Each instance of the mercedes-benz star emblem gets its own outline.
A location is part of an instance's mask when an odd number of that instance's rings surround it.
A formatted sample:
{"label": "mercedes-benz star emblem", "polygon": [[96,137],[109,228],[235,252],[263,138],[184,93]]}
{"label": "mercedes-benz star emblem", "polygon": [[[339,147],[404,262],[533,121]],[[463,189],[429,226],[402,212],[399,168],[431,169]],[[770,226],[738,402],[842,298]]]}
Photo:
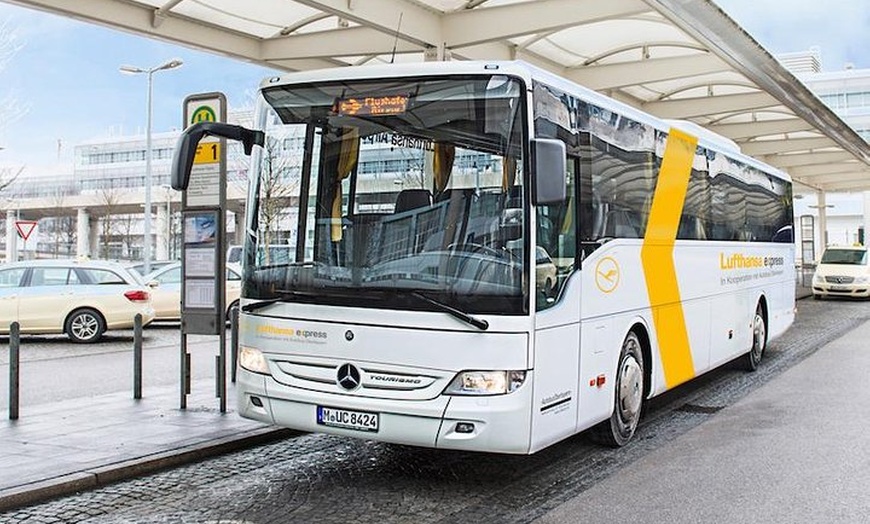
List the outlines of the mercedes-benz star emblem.
{"label": "mercedes-benz star emblem", "polygon": [[340,366],[337,373],[337,383],[343,388],[347,390],[353,390],[360,386],[361,375],[359,370],[351,364],[345,364]]}

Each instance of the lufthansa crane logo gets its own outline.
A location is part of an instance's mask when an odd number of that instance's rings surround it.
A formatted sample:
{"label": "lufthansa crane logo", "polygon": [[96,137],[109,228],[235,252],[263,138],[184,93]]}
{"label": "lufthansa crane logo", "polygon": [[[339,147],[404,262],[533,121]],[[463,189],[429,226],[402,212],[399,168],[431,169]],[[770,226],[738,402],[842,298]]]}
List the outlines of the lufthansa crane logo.
{"label": "lufthansa crane logo", "polygon": [[339,367],[337,374],[337,383],[346,390],[350,391],[359,387],[361,382],[361,375],[359,370],[352,364],[344,364]]}
{"label": "lufthansa crane logo", "polygon": [[621,273],[617,261],[611,257],[604,257],[596,264],[595,271],[595,281],[598,289],[604,293],[611,293],[617,288],[620,282]]}

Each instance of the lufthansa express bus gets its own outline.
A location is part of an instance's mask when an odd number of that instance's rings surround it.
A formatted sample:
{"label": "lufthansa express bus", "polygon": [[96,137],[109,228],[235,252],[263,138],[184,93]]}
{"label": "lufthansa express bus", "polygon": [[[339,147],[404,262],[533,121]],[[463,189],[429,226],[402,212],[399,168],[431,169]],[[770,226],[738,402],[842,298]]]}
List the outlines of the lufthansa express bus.
{"label": "lufthansa express bus", "polygon": [[[175,188],[185,187],[196,142],[204,133],[240,139],[253,151],[247,206],[237,399],[241,416],[295,429],[439,448],[529,454],[586,429],[609,446],[625,445],[636,431],[645,401],[736,358],[750,371],[757,367],[769,342],[786,330],[795,319],[791,181],[787,175],[746,156],[731,142],[690,124],[659,119],[522,62],[449,62],[304,72],[266,80],[261,87],[255,130],[213,122],[190,127],[180,138],[173,175]],[[291,243],[291,260],[275,262],[256,257],[260,245]]]}

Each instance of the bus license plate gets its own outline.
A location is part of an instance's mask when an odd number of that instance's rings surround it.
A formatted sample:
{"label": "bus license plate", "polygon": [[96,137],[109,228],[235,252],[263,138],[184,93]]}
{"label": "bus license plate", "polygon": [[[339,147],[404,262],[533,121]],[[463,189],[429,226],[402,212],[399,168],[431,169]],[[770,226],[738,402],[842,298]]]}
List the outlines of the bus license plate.
{"label": "bus license plate", "polygon": [[325,426],[371,432],[378,432],[379,428],[379,414],[375,413],[364,412],[332,408],[331,407],[317,406],[317,424]]}

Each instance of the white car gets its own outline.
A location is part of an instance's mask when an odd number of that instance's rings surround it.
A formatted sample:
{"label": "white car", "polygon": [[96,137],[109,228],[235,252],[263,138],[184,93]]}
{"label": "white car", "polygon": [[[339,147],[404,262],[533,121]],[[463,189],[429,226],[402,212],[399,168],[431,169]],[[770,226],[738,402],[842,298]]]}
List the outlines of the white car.
{"label": "white car", "polygon": [[824,252],[815,270],[812,285],[814,298],[841,297],[866,298],[870,297],[870,265],[868,265],[868,251],[866,247],[829,247]]}
{"label": "white car", "polygon": [[127,329],[133,327],[135,314],[141,314],[143,325],[147,325],[154,317],[149,291],[135,275],[118,263],[101,261],[53,260],[34,260],[0,265],[0,335],[9,335],[11,322],[18,321],[21,334],[65,334],[75,343],[97,342],[106,330]]}
{"label": "white car", "polygon": [[557,281],[557,269],[549,254],[543,247],[537,246],[535,251],[536,255],[536,267],[535,272],[537,289],[549,297],[552,293]]}
{"label": "white car", "polygon": [[[155,312],[155,320],[175,321],[180,319],[181,283],[182,279],[181,262],[176,262],[154,271],[143,277],[151,291],[152,301]],[[232,308],[238,307],[241,290],[241,270],[237,265],[227,264],[227,279],[225,284],[226,314],[228,319]]]}

